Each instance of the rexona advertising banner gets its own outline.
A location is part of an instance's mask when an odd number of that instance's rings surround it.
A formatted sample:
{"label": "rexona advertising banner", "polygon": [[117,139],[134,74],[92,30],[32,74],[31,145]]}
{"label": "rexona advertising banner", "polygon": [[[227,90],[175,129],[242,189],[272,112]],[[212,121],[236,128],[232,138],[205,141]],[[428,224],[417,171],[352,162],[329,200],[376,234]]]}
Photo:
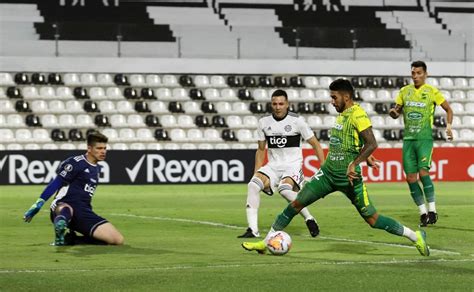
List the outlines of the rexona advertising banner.
{"label": "rexona advertising banner", "polygon": [[[238,183],[247,182],[253,174],[255,151],[241,150],[195,150],[189,151],[181,150],[179,151],[108,151],[106,160],[99,163],[102,167],[100,178],[100,183],[121,184],[155,184],[178,183]],[[40,184],[49,182],[56,176],[56,170],[62,161],[71,156],[82,155],[86,151],[0,151],[0,184]]]}
{"label": "rexona advertising banner", "polygon": [[[247,183],[253,174],[254,168],[255,150],[194,150],[162,151],[108,151],[106,161],[100,162],[102,169],[100,177],[100,183],[119,184],[157,184],[180,183]],[[82,155],[85,151],[72,151],[62,150],[48,151],[0,151],[0,184],[42,184],[50,182],[56,176],[56,170],[62,161],[71,156]],[[464,148],[434,148],[430,172],[433,179],[439,181],[474,181],[474,147]],[[377,149],[374,155],[381,161],[379,170],[374,170],[361,163],[362,173],[366,181],[373,182],[398,182],[406,180],[403,170],[402,149]],[[311,177],[320,165],[311,149],[303,149],[303,170],[306,177]]]}

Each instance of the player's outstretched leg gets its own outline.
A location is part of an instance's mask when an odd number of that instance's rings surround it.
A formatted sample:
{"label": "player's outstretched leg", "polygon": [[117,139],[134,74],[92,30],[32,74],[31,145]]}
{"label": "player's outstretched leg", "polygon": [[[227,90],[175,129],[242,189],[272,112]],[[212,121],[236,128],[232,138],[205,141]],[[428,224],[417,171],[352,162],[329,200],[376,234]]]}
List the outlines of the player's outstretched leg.
{"label": "player's outstretched leg", "polygon": [[412,241],[415,246],[421,255],[426,256],[430,256],[429,247],[426,242],[426,233],[422,230],[415,232],[409,228],[401,224],[397,221],[389,217],[384,216],[376,213],[370,217],[364,219],[371,225],[371,227],[384,230],[392,234],[405,237]]}
{"label": "player's outstretched leg", "polygon": [[260,193],[264,188],[264,184],[259,177],[253,176],[248,185],[247,192],[246,213],[248,225],[247,230],[243,234],[238,236],[238,238],[251,238],[260,237],[258,226],[258,210],[260,203]]}
{"label": "player's outstretched leg", "polygon": [[122,245],[124,242],[124,238],[122,235],[111,223],[107,222],[107,223],[102,224],[96,228],[92,235],[95,239],[99,240],[111,245]]}

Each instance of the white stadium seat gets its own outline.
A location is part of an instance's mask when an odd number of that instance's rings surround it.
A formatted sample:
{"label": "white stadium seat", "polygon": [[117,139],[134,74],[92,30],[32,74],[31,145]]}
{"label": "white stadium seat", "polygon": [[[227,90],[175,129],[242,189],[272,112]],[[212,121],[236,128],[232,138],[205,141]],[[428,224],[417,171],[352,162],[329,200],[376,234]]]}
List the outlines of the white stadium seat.
{"label": "white stadium seat", "polygon": [[214,145],[214,149],[223,150],[231,149],[231,146],[227,143],[219,143]]}
{"label": "white stadium seat", "polygon": [[183,105],[183,109],[186,113],[191,114],[198,114],[202,113],[202,112],[198,103],[194,101],[185,101]]}
{"label": "white stadium seat", "polygon": [[197,145],[193,143],[185,143],[181,144],[181,145],[180,149],[185,150],[195,150],[197,149]]}
{"label": "white stadium seat", "polygon": [[[454,114],[462,114],[464,111],[464,106],[460,103],[451,103],[450,106],[453,111]],[[467,104],[466,105],[467,107]]]}
{"label": "white stadium seat", "polygon": [[242,120],[239,116],[235,115],[230,115],[228,116],[227,117],[226,122],[230,129],[231,128],[242,128]]}
{"label": "white stadium seat", "polygon": [[189,100],[188,92],[186,89],[182,88],[174,88],[172,91],[172,99],[175,100]]}
{"label": "white stadium seat", "polygon": [[15,83],[13,79],[11,74],[9,73],[2,73],[4,72],[0,73],[0,86],[8,86],[15,85]]}
{"label": "white stadium seat", "polygon": [[145,79],[146,86],[151,87],[156,87],[161,86],[161,79],[159,75],[153,74],[149,74],[151,75],[147,75]]}
{"label": "white stadium seat", "polygon": [[23,127],[27,126],[25,124],[24,118],[19,114],[10,114],[6,116],[6,122],[9,128],[16,128]]}
{"label": "white stadium seat", "polygon": [[69,112],[69,109],[66,110],[66,108],[64,102],[60,100],[53,100],[48,103],[48,105],[49,111],[52,113],[63,113],[67,111]]}
{"label": "white stadium seat", "polygon": [[439,83],[437,78],[433,77],[427,77],[426,79],[426,83],[433,86],[438,88],[439,87]]}
{"label": "white stadium seat", "polygon": [[137,140],[136,139],[135,135],[135,131],[133,129],[127,128],[123,128],[119,130],[119,140],[128,142],[133,141]]}
{"label": "white stadium seat", "polygon": [[216,109],[219,114],[225,114],[233,112],[232,108],[229,102],[228,102],[221,101],[216,103]]}
{"label": "white stadium seat", "polygon": [[31,110],[36,113],[45,113],[49,112],[48,105],[44,100],[35,100],[31,102]]}
{"label": "white stadium seat", "polygon": [[218,130],[214,129],[205,129],[204,132],[204,138],[206,141],[213,142],[217,142],[222,141],[222,139]]}
{"label": "white stadium seat", "polygon": [[383,90],[378,90],[376,95],[377,101],[391,101],[392,99],[390,92],[388,90],[382,89]]}
{"label": "white stadium seat", "polygon": [[444,77],[440,79],[440,82],[439,87],[443,89],[452,89],[454,87],[454,83],[452,79],[448,77]]}
{"label": "white stadium seat", "polygon": [[76,146],[72,143],[62,143],[59,145],[59,149],[64,150],[76,150]]}
{"label": "white stadium seat", "polygon": [[84,113],[84,111],[80,102],[76,100],[68,100],[65,105],[65,107],[69,113]]}
{"label": "white stadium seat", "polygon": [[94,75],[90,73],[84,73],[80,75],[80,82],[82,85],[91,86],[95,85],[97,84],[96,80],[95,75]]}
{"label": "white stadium seat", "polygon": [[248,149],[247,145],[242,143],[232,143],[231,145],[231,149],[237,150],[244,149]]}
{"label": "white stadium seat", "polygon": [[110,116],[110,122],[112,126],[113,127],[118,128],[125,127],[127,126],[127,122],[125,116],[121,114],[114,114]]}
{"label": "white stadium seat", "polygon": [[[223,99],[228,100],[237,100],[237,96],[235,90],[231,88],[226,88],[221,90],[220,95]],[[207,89],[205,92],[206,99],[208,99]],[[212,98],[218,98],[218,96],[216,96]]]}
{"label": "white stadium seat", "polygon": [[446,90],[440,90],[441,94],[443,95],[445,99],[449,101],[451,98],[451,92]]}
{"label": "white stadium seat", "polygon": [[56,92],[55,94],[56,98],[63,99],[73,99],[74,97],[72,91],[69,87],[61,86],[56,88]]}
{"label": "white stadium seat", "polygon": [[6,148],[6,150],[13,151],[17,151],[24,150],[23,146],[21,144],[13,143],[12,144],[8,144]]}
{"label": "white stadium seat", "polygon": [[32,134],[29,129],[17,129],[15,132],[15,140],[18,142],[27,142],[31,141],[32,137]]}
{"label": "white stadium seat", "polygon": [[78,127],[85,128],[94,127],[94,123],[92,120],[91,116],[90,116],[87,114],[80,114],[76,116],[76,123]]}
{"label": "white stadium seat", "polygon": [[459,133],[460,139],[462,140],[469,141],[473,141],[474,139],[474,134],[472,130],[470,129],[461,129]]}
{"label": "white stadium seat", "polygon": [[474,104],[473,102],[469,102],[465,104],[464,107],[465,112],[469,114],[474,114]]}
{"label": "white stadium seat", "polygon": [[5,89],[1,87],[0,88],[0,99],[6,99],[7,97],[5,93]]}
{"label": "white stadium seat", "polygon": [[321,88],[329,88],[329,86],[333,81],[334,80],[330,77],[320,77],[319,82]]}
{"label": "white stadium seat", "polygon": [[471,115],[467,116],[463,116],[462,119],[462,123],[463,125],[468,127],[470,128],[474,128],[474,116],[470,116]]}
{"label": "white stadium seat", "polygon": [[149,107],[152,113],[167,113],[169,112],[167,108],[167,106],[164,102],[160,101],[154,101],[149,104]]}
{"label": "white stadium seat", "polygon": [[56,98],[56,94],[54,88],[50,86],[42,86],[41,88],[40,86],[39,94],[38,92],[39,97],[47,99],[52,99]]}
{"label": "white stadium seat", "polygon": [[234,113],[241,114],[249,114],[250,112],[248,108],[248,107],[247,103],[241,102],[234,102],[232,105],[232,110]]}
{"label": "white stadium seat", "polygon": [[246,128],[254,129],[258,127],[258,121],[257,117],[253,116],[244,116],[242,120],[243,122],[243,126]]}
{"label": "white stadium seat", "polygon": [[451,96],[453,100],[458,101],[462,101],[466,99],[466,95],[464,91],[462,90],[455,90],[452,92],[452,96]]}
{"label": "white stadium seat", "polygon": [[393,129],[401,128],[402,126],[402,121],[399,117],[399,119],[394,119],[389,116],[388,115],[385,119],[385,126],[389,128],[395,128]]}
{"label": "white stadium seat", "polygon": [[176,143],[166,143],[165,145],[164,143],[163,149],[166,150],[178,150],[180,149],[180,145]]}
{"label": "white stadium seat", "polygon": [[164,75],[162,78],[162,80],[163,86],[168,87],[178,87],[179,85],[178,81],[176,77],[177,76],[171,75]]}
{"label": "white stadium seat", "polygon": [[376,95],[374,91],[370,89],[365,89],[361,91],[361,96],[364,101],[375,101],[376,97]]}
{"label": "white stadium seat", "polygon": [[32,86],[24,86],[21,91],[24,98],[27,99],[36,99],[40,97],[37,88]]}
{"label": "white stadium seat", "polygon": [[78,126],[76,123],[74,116],[70,114],[63,114],[58,117],[58,122],[61,127],[72,128],[72,127],[76,127]]}
{"label": "white stadium seat", "polygon": [[162,150],[163,148],[162,144],[160,143],[150,143],[147,145],[147,149],[150,150]]}
{"label": "white stadium seat", "polygon": [[146,145],[142,143],[138,142],[134,142],[136,143],[132,143],[129,145],[129,149],[132,150],[144,150],[146,149]]}
{"label": "white stadium seat", "polygon": [[188,131],[187,129],[186,135],[189,141],[196,142],[203,141],[204,136],[203,135],[202,131],[199,129],[189,129]]}
{"label": "white stadium seat", "polygon": [[143,120],[143,117],[137,114],[132,114],[127,117],[127,122],[128,126],[134,128],[141,127],[145,127],[145,124]]}
{"label": "white stadium seat", "polygon": [[102,130],[102,134],[103,134],[109,138],[109,142],[113,142],[118,140],[119,136],[117,131],[114,129],[110,128],[106,128]]}
{"label": "white stadium seat", "polygon": [[169,132],[171,140],[177,142],[183,142],[187,140],[186,133],[183,129],[173,129]]}
{"label": "white stadium seat", "polygon": [[312,128],[319,128],[323,126],[323,122],[321,118],[321,117],[313,115],[312,115],[308,117],[307,121],[308,125]]}
{"label": "white stadium seat", "polygon": [[210,86],[210,82],[208,77],[204,75],[197,75],[195,76],[194,77],[194,83],[196,86],[197,87],[201,88],[205,88]]}
{"label": "white stadium seat", "polygon": [[171,100],[172,98],[172,93],[170,89],[166,88],[158,88],[156,89],[155,90],[155,95],[156,95],[158,99],[163,100]]}
{"label": "white stadium seat", "polygon": [[299,92],[297,90],[293,89],[287,89],[286,92],[287,92],[288,100],[291,101],[298,101],[299,98],[300,100]]}
{"label": "white stadium seat", "polygon": [[9,100],[0,100],[0,113],[12,113],[16,112],[14,107],[11,101]]}
{"label": "white stadium seat", "polygon": [[330,100],[330,94],[328,90],[324,89],[319,89],[315,91],[316,97],[316,99],[319,101],[326,101]]}
{"label": "white stadium seat", "polygon": [[[91,99],[99,100],[102,99],[106,99],[109,97],[106,93],[104,89],[101,87],[91,87],[89,90],[89,95]],[[113,91],[113,90],[114,89],[110,90]]]}
{"label": "white stadium seat", "polygon": [[188,115],[180,114],[182,115],[178,115],[177,121],[178,127],[183,128],[189,128],[196,127],[196,126],[192,117]]}
{"label": "white stadium seat", "polygon": [[136,134],[137,140],[145,142],[151,142],[155,140],[153,134],[151,130],[147,128],[141,128],[136,131]]}
{"label": "white stadium seat", "polygon": [[24,145],[24,150],[41,150],[41,146],[39,144],[35,143],[29,143]]}
{"label": "white stadium seat", "polygon": [[33,138],[32,139],[36,142],[42,143],[47,142],[51,142],[51,137],[50,139],[49,132],[45,129],[34,129],[32,133]]}
{"label": "white stadium seat", "polygon": [[2,143],[9,142],[13,142],[15,141],[15,137],[14,132],[10,129],[0,129],[0,135]]}
{"label": "white stadium seat", "polygon": [[300,94],[301,99],[305,101],[311,101],[315,99],[315,94],[313,90],[309,89],[302,89],[299,94]]}
{"label": "white stadium seat", "polygon": [[[203,93],[207,101],[208,100],[216,100],[220,99],[220,94],[218,90],[214,88],[208,88],[204,90],[204,93]],[[225,88],[223,91],[226,90]]]}
{"label": "white stadium seat", "polygon": [[98,74],[96,80],[97,78],[97,84],[103,86],[109,86],[114,85],[113,79],[112,78],[110,74],[104,73],[100,73],[102,74]]}
{"label": "white stadium seat", "polygon": [[116,113],[115,105],[112,101],[108,100],[103,100],[102,102],[101,100],[98,106],[101,112],[104,113]]}
{"label": "white stadium seat", "polygon": [[121,90],[117,87],[108,87],[106,90],[105,94],[108,99],[124,99],[124,97]]}
{"label": "white stadium seat", "polygon": [[58,150],[59,148],[60,147],[56,144],[52,143],[46,143],[42,145],[42,150]]}
{"label": "white stadium seat", "polygon": [[360,105],[366,112],[366,113],[370,115],[374,113],[374,107],[372,103],[366,102],[361,102]]}
{"label": "white stadium seat", "polygon": [[81,83],[80,79],[78,75],[74,73],[66,73],[68,74],[64,74],[62,79],[65,85],[72,86],[76,86],[81,85]]}
{"label": "white stadium seat", "polygon": [[257,140],[254,138],[252,133],[251,130],[247,129],[240,129],[236,131],[236,136],[239,142],[253,142]]}
{"label": "white stadium seat", "polygon": [[175,116],[171,115],[163,115],[160,117],[160,121],[163,127],[168,128],[172,128],[177,126],[177,122]]}
{"label": "white stadium seat", "polygon": [[127,144],[125,143],[114,143],[110,145],[112,150],[129,150],[129,148]]}
{"label": "white stadium seat", "polygon": [[269,95],[267,91],[263,89],[254,89],[252,93],[253,98],[257,101],[270,101],[270,99]]}
{"label": "white stadium seat", "polygon": [[303,82],[305,86],[305,87],[314,89],[320,87],[319,84],[317,77],[311,76],[307,76],[303,78]]}
{"label": "white stadium seat", "polygon": [[461,78],[459,77],[454,79],[454,87],[460,89],[464,89],[469,88],[469,84],[467,79],[465,78]]}
{"label": "white stadium seat", "polygon": [[227,87],[227,85],[223,76],[217,75],[213,75],[215,76],[211,76],[210,82],[212,87],[222,88],[223,87]]}
{"label": "white stadium seat", "polygon": [[373,127],[376,128],[381,128],[385,127],[385,119],[381,116],[378,115],[376,116],[371,117],[371,122]]}
{"label": "white stadium seat", "polygon": [[146,83],[144,76],[140,74],[133,74],[129,76],[129,82],[131,86],[143,87],[147,84]]}
{"label": "white stadium seat", "polygon": [[209,143],[200,143],[202,144],[198,144],[198,149],[201,150],[210,150],[214,149],[213,145]]}
{"label": "white stadium seat", "polygon": [[132,103],[126,100],[122,100],[117,102],[116,107],[117,112],[124,113],[134,113],[136,112]]}
{"label": "white stadium seat", "polygon": [[40,119],[42,123],[43,127],[49,128],[53,128],[58,127],[58,120],[56,116],[51,114],[44,114]]}

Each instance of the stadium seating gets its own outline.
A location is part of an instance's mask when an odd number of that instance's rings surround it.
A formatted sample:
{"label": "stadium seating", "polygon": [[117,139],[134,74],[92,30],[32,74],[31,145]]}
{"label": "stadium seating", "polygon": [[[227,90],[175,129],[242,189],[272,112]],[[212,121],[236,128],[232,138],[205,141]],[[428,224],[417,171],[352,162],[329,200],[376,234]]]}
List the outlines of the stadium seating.
{"label": "stadium seating", "polygon": [[[260,117],[271,112],[270,96],[274,90],[274,84],[283,85],[289,96],[291,108],[301,114],[323,142],[329,139],[329,130],[335,122],[336,111],[330,103],[329,92],[326,87],[336,77],[328,76],[271,76],[205,75],[116,74],[119,84],[131,84],[115,86],[111,73],[65,73],[61,75],[53,73],[14,73],[2,72],[0,78],[0,120],[2,138],[2,149],[76,149],[84,140],[87,130],[99,127],[110,136],[113,149],[223,149],[222,140],[227,141],[232,149],[254,149],[256,145],[255,131]],[[386,114],[398,92],[398,81],[393,83],[393,89],[387,79],[395,81],[397,77],[375,77],[353,76],[348,79],[357,84],[361,99],[360,103],[370,116],[379,143],[385,147],[398,147],[403,135],[403,124],[401,119],[393,120]],[[474,89],[468,78],[431,77],[430,81],[444,87],[441,92],[448,99],[455,114],[453,125],[458,140],[453,143],[473,143],[472,134],[474,127]],[[440,141],[444,140],[445,112],[441,107],[436,107],[434,123],[435,127],[434,137]],[[228,88],[229,81],[244,80],[249,87]],[[63,84],[52,77],[53,85],[46,76],[62,76]],[[196,87],[181,87],[179,79],[187,86],[191,84]],[[154,95],[142,94],[143,90],[152,91]]]}

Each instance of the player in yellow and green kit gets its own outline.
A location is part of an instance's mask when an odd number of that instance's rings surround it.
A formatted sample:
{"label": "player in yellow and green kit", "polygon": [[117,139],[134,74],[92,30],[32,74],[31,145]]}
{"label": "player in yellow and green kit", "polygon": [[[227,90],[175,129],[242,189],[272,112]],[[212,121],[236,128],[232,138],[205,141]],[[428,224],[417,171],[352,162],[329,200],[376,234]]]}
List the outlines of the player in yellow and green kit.
{"label": "player in yellow and green kit", "polygon": [[[389,111],[390,116],[395,119],[399,117],[402,111],[405,125],[403,147],[403,165],[412,198],[418,207],[420,215],[420,226],[425,226],[436,223],[438,216],[436,211],[435,200],[434,186],[429,174],[433,149],[432,127],[434,118],[435,107],[439,105],[447,112],[447,122],[446,135],[448,140],[452,140],[453,137],[451,127],[453,117],[453,113],[448,103],[438,89],[425,83],[427,76],[427,68],[425,63],[421,61],[416,61],[411,64],[411,72],[413,83],[402,88],[401,89],[396,99],[396,106]],[[423,186],[423,192],[418,182],[418,174]],[[428,205],[426,209],[425,198]]]}
{"label": "player in yellow and green kit", "polygon": [[[327,158],[321,168],[301,190],[294,201],[290,203],[276,219],[273,224],[269,234],[284,229],[291,221],[293,217],[305,207],[333,192],[342,191],[355,207],[361,216],[371,227],[384,230],[392,234],[406,237],[412,241],[422,256],[429,256],[429,249],[425,239],[425,231],[414,231],[395,220],[378,213],[369,196],[361,175],[360,163],[366,161],[369,166],[378,168],[378,161],[371,155],[377,147],[370,120],[365,112],[358,104],[353,101],[354,91],[350,81],[342,79],[338,79],[330,84],[332,104],[339,114],[332,129]],[[247,250],[255,250],[262,254],[266,249],[265,240],[256,242],[245,242],[241,245]]]}

